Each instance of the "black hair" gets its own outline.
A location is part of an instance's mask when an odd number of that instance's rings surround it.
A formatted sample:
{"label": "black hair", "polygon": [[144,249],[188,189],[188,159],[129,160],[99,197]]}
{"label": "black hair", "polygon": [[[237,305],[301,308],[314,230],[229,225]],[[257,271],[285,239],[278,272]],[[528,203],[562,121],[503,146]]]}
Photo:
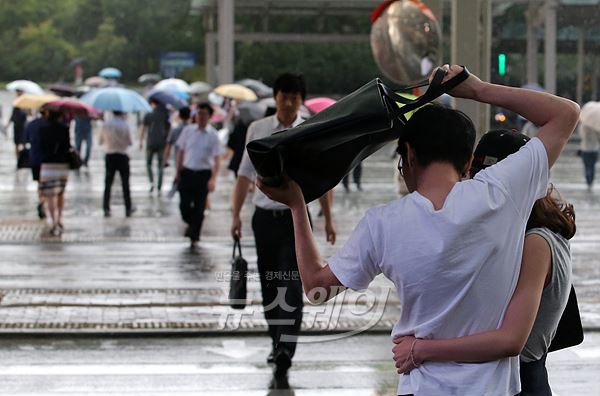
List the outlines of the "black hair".
{"label": "black hair", "polygon": [[405,142],[409,144],[415,151],[417,163],[424,168],[434,162],[450,162],[459,174],[463,173],[465,166],[471,158],[476,136],[474,125],[468,116],[460,111],[446,108],[436,104],[428,104],[415,112],[405,126],[401,126],[397,152],[401,155],[406,156]]}
{"label": "black hair", "polygon": [[304,101],[306,94],[306,83],[303,75],[298,73],[291,73],[287,72],[278,76],[275,81],[273,87],[273,91],[274,97],[278,92],[289,93],[299,93]]}
{"label": "black hair", "polygon": [[183,107],[177,112],[179,113],[179,117],[183,120],[188,120],[190,117],[191,112],[190,108],[186,106],[187,107]]}
{"label": "black hair", "polygon": [[211,105],[207,102],[202,102],[197,105],[197,109],[204,109],[208,110],[209,114],[209,116],[212,116],[214,111],[214,110]]}
{"label": "black hair", "polygon": [[48,109],[48,113],[47,120],[50,122],[54,123],[59,122],[62,116],[62,114],[60,111],[52,110]]}
{"label": "black hair", "polygon": [[113,114],[116,116],[120,116],[124,114],[124,112],[120,111],[115,111],[114,109]]}
{"label": "black hair", "polygon": [[157,105],[158,106],[160,106],[162,103],[156,99],[154,98],[150,98],[149,101],[149,103],[153,103]]}

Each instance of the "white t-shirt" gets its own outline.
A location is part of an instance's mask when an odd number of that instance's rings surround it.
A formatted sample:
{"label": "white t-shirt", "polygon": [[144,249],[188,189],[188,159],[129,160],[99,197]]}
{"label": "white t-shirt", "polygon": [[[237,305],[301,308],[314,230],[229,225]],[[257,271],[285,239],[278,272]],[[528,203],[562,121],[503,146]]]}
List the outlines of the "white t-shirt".
{"label": "white t-shirt", "polygon": [[[382,273],[394,282],[403,309],[391,335],[409,335],[429,339],[453,338],[499,328],[518,279],[526,224],[534,201],[546,195],[548,176],[548,158],[542,142],[535,137],[516,153],[495,165],[479,172],[474,179],[456,183],[446,199],[442,209],[436,210],[428,199],[416,192],[394,201],[368,210],[342,249],[329,260],[329,266],[342,284],[352,289],[366,289],[375,276]],[[427,362],[400,378],[398,394],[441,395],[512,396],[520,392],[518,356],[484,363]]]}
{"label": "white t-shirt", "polygon": [[197,124],[190,124],[184,128],[176,142],[176,146],[184,152],[183,162],[182,167],[196,171],[203,170],[212,170],[215,163],[215,158],[222,154],[222,147],[216,131],[212,126],[208,125],[202,130]]}

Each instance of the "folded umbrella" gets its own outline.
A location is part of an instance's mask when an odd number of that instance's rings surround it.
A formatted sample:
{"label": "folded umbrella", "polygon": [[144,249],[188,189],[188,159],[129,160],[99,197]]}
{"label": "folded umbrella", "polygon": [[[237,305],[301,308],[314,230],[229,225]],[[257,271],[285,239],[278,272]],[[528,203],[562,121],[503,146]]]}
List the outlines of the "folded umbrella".
{"label": "folded umbrella", "polygon": [[107,87],[94,90],[87,93],[81,97],[82,101],[99,110],[105,110],[125,112],[151,112],[152,109],[144,97],[132,90],[118,87]]}
{"label": "folded umbrella", "polygon": [[152,99],[156,100],[161,103],[165,105],[170,105],[178,110],[189,105],[187,102],[171,92],[154,89],[149,92],[147,96],[149,100]]}
{"label": "folded umbrella", "polygon": [[45,104],[51,101],[60,99],[57,95],[50,94],[36,95],[28,94],[24,94],[14,99],[13,106],[18,108],[32,110],[37,110]]}
{"label": "folded umbrella", "polygon": [[32,81],[28,80],[16,80],[7,84],[6,87],[9,91],[21,91],[28,94],[40,95],[44,93],[43,89],[36,83]]}
{"label": "folded umbrella", "polygon": [[238,100],[256,101],[258,98],[256,94],[250,89],[242,85],[236,84],[225,84],[215,87],[214,92],[222,96]]}

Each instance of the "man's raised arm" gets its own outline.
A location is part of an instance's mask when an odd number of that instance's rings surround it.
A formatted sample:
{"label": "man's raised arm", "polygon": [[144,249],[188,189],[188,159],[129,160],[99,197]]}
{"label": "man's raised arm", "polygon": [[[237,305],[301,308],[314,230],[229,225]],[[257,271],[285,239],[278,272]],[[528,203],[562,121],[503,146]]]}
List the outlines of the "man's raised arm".
{"label": "man's raised arm", "polygon": [[[554,164],[573,131],[579,119],[579,106],[570,100],[546,93],[521,88],[509,87],[480,81],[476,76],[471,75],[468,79],[448,93],[455,97],[471,99],[484,103],[495,105],[517,113],[540,127],[537,137],[542,141],[546,149],[549,167]],[[445,79],[451,78],[462,71],[462,66],[454,65],[449,68],[449,72]]]}

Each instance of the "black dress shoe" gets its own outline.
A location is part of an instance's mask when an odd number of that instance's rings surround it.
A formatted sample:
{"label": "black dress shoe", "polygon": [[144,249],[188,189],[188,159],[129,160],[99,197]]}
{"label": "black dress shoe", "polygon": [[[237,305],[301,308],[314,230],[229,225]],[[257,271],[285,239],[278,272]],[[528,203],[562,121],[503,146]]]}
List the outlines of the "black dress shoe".
{"label": "black dress shoe", "polygon": [[43,203],[39,203],[37,206],[37,210],[39,219],[45,219],[46,217],[46,213],[44,208],[44,204]]}
{"label": "black dress shoe", "polygon": [[269,389],[279,389],[277,390],[286,389],[290,389],[287,373],[283,375],[279,375],[279,376],[274,374],[269,385]]}
{"label": "black dress shoe", "polygon": [[270,364],[274,363],[275,362],[274,357],[275,353],[275,349],[273,347],[267,358],[267,363]]}
{"label": "black dress shoe", "polygon": [[274,373],[274,377],[286,377],[287,379],[287,374],[288,370],[291,366],[292,360],[291,355],[289,351],[285,349],[280,349],[275,352],[274,359],[275,366]]}

